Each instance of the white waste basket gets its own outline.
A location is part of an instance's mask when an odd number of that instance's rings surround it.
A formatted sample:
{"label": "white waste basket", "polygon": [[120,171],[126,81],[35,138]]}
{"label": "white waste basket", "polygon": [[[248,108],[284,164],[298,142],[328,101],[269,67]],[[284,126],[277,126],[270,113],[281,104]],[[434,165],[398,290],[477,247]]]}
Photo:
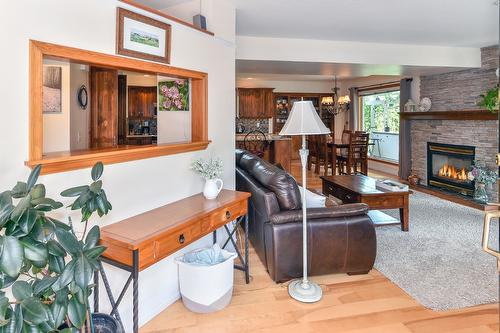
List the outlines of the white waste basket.
{"label": "white waste basket", "polygon": [[[214,312],[222,309],[230,303],[232,296],[234,277],[234,260],[237,255],[225,250],[220,251],[225,260],[213,265],[197,265],[192,263],[188,263],[183,261],[184,256],[175,259],[178,265],[180,292],[183,303],[189,310],[199,313],[205,313]],[[203,249],[195,251],[202,251]]]}

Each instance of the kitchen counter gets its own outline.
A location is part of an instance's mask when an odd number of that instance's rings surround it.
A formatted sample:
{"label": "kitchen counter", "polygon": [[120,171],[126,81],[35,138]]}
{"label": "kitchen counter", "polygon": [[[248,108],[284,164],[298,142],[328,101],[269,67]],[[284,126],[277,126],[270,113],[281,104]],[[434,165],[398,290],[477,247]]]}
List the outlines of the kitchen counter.
{"label": "kitchen counter", "polygon": [[[291,137],[286,136],[282,136],[274,134],[266,134],[266,139],[269,143],[266,147],[264,153],[263,159],[271,163],[276,164],[280,164],[286,171],[291,172],[291,157],[292,141]],[[258,141],[263,141],[262,136],[256,135],[250,135],[247,139],[247,149],[254,149],[251,142],[256,143],[258,147],[262,144],[256,142]],[[244,142],[246,134],[236,134],[236,147],[238,148],[245,149],[245,142]]]}
{"label": "kitchen counter", "polygon": [[157,137],[157,135],[145,134],[134,134],[132,135],[127,135],[127,138],[149,138],[149,137],[153,138]]}
{"label": "kitchen counter", "polygon": [[[287,136],[279,136],[281,135],[267,133],[266,136],[266,140],[269,141],[287,140],[291,140],[291,138]],[[253,135],[248,136],[247,140],[254,141],[263,139],[261,135],[255,135],[251,134]],[[244,141],[246,134],[238,134],[237,132],[236,137],[236,141]]]}

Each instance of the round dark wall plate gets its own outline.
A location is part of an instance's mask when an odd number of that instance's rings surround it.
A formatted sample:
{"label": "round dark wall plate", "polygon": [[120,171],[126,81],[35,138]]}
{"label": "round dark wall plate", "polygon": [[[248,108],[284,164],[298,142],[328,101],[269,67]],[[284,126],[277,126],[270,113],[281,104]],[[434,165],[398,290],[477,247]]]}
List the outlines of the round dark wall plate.
{"label": "round dark wall plate", "polygon": [[84,110],[87,108],[88,100],[88,94],[87,89],[85,85],[82,85],[78,90],[77,95],[78,103],[80,107]]}

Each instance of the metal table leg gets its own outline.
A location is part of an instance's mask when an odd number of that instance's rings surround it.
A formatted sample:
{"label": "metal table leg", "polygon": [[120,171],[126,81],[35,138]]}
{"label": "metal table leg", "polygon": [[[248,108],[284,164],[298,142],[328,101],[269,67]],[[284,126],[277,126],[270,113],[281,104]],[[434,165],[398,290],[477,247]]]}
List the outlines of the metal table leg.
{"label": "metal table leg", "polygon": [[[222,246],[223,250],[229,242],[231,242],[237,254],[239,259],[240,259],[241,265],[234,265],[234,268],[245,272],[245,278],[247,285],[250,281],[249,266],[248,258],[249,256],[248,250],[249,246],[248,237],[248,215],[240,216],[236,221],[235,226],[233,230],[229,230],[228,226],[224,224],[224,228],[229,236],[228,237]],[[242,222],[244,223],[245,243],[244,245],[245,249],[245,253],[243,257],[233,237]]]}
{"label": "metal table leg", "polygon": [[[123,298],[131,283],[132,283],[133,293],[133,333],[139,333],[138,324],[138,296],[139,254],[138,250],[133,250],[133,261],[132,266],[125,265],[103,257],[98,263],[99,265],[99,270],[94,273],[94,281],[95,285],[94,294],[94,311],[98,313],[99,307],[99,274],[101,275],[106,292],[112,308],[110,315],[115,317],[120,324],[124,333],[124,328],[123,323],[119,314],[118,308]],[[102,262],[106,263],[124,270],[130,272],[130,274],[118,297],[115,301],[106,273],[103,267]]]}

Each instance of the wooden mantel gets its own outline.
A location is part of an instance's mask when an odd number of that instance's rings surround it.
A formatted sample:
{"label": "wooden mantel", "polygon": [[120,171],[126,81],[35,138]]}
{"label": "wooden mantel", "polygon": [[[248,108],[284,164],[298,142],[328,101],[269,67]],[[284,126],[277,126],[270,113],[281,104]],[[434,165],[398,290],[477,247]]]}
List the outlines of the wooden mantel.
{"label": "wooden mantel", "polygon": [[490,112],[486,110],[459,110],[455,111],[438,111],[416,112],[400,112],[400,119],[403,120],[498,120],[498,114]]}

